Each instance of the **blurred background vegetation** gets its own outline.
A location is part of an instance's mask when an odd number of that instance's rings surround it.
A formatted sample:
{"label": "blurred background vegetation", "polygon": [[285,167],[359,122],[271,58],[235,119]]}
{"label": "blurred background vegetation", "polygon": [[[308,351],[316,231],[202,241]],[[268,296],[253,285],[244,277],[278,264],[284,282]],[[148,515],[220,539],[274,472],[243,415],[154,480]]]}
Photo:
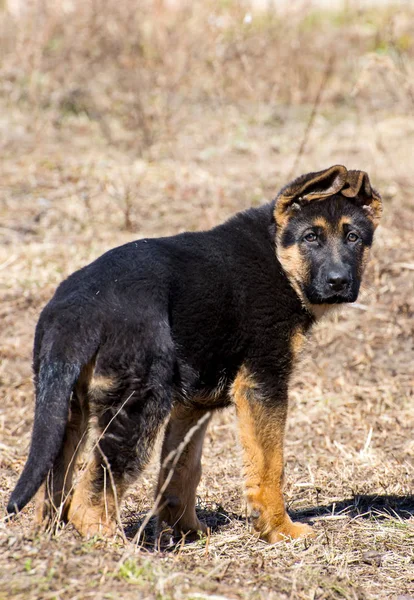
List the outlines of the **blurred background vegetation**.
{"label": "blurred background vegetation", "polygon": [[0,16],[0,141],[4,174],[0,186],[0,219],[9,242],[15,240],[16,234],[43,239],[57,232],[97,236],[121,230],[157,235],[212,226],[232,212],[269,200],[286,181],[306,170],[319,170],[335,162],[368,170],[388,201],[402,193],[408,198],[414,190],[409,168],[414,132],[413,107],[414,7],[410,1],[372,3],[366,0],[313,0],[248,2],[240,0],[61,0],[3,0]]}
{"label": "blurred background vegetation", "polygon": [[83,115],[98,123],[108,142],[130,149],[140,156],[161,139],[170,138],[190,120],[197,119],[197,112],[206,109],[219,111],[225,104],[235,106],[242,111],[248,104],[265,105],[275,111],[274,118],[283,118],[279,108],[308,107],[313,103],[325,74],[324,90],[319,102],[321,109],[328,107],[359,114],[387,109],[397,114],[414,108],[413,69],[414,44],[413,39],[414,8],[411,3],[371,4],[361,7],[361,2],[341,1],[326,4],[303,0],[295,2],[267,2],[256,12],[250,2],[231,0],[182,1],[144,0],[137,2],[129,0],[40,0],[24,3],[3,0],[0,22],[1,55],[0,72],[0,94],[7,103],[30,111],[34,118],[52,119],[56,126],[74,116]]}

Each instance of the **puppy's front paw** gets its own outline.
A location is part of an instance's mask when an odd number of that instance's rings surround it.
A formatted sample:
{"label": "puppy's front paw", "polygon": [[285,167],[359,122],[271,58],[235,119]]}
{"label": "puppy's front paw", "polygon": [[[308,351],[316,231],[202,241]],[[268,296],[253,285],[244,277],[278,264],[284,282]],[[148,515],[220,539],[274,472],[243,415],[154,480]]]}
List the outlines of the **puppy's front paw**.
{"label": "puppy's front paw", "polygon": [[293,539],[315,537],[315,533],[312,527],[304,523],[296,522],[292,522],[289,517],[288,517],[284,523],[278,528],[263,536],[262,539],[272,544]]}

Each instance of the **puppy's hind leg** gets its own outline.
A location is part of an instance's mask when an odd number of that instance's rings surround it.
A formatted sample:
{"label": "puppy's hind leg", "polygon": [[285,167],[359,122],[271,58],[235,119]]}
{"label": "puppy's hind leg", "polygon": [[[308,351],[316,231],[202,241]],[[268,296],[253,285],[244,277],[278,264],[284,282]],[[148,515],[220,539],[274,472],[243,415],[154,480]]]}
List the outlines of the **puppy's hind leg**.
{"label": "puppy's hind leg", "polygon": [[[127,487],[135,480],[147,463],[159,430],[171,410],[172,362],[169,354],[157,355],[153,353],[150,360],[135,356],[128,361],[122,356],[118,368],[114,368],[115,364],[112,359],[112,372],[117,375],[98,375],[102,380],[106,379],[108,383],[107,387],[91,397],[91,411],[95,415],[98,426],[98,436],[92,458],[87,466],[75,491],[69,510],[69,519],[82,535],[89,536],[99,534],[110,535],[115,533],[117,511]],[[97,360],[104,366],[106,361],[102,358]]]}
{"label": "puppy's hind leg", "polygon": [[[157,496],[161,495],[158,516],[159,523],[165,522],[172,527],[176,536],[187,534],[193,535],[200,531],[205,532],[207,527],[197,519],[195,510],[196,496],[196,490],[201,477],[201,461],[202,449],[205,435],[210,418],[206,411],[183,406],[177,404],[173,409],[171,416],[166,428],[161,457],[161,466],[157,488]],[[179,455],[175,454],[193,427],[193,433]]]}

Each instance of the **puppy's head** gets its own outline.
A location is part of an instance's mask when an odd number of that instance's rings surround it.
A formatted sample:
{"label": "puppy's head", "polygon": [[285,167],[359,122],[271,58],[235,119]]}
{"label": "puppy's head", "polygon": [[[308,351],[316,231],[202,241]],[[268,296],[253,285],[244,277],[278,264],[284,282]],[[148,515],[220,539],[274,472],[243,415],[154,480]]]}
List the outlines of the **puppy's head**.
{"label": "puppy's head", "polygon": [[349,171],[339,164],[321,172],[303,175],[282,189],[276,200],[275,209],[277,256],[294,289],[307,306],[354,302],[357,298],[363,273],[373,239],[374,231],[378,224],[382,213],[381,196],[371,187],[367,173],[360,171]]}

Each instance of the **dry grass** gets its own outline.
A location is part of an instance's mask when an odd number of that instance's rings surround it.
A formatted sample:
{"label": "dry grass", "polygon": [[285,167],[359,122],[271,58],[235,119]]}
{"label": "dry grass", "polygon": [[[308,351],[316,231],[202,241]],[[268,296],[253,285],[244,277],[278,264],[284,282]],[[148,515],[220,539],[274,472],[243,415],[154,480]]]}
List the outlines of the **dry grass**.
{"label": "dry grass", "polygon": [[[0,523],[0,598],[150,598],[174,600],[203,598],[278,599],[385,599],[414,594],[413,402],[413,349],[414,281],[412,148],[414,139],[412,60],[414,52],[413,10],[327,13],[293,10],[286,16],[254,16],[251,24],[242,22],[246,11],[232,3],[189,4],[176,11],[166,11],[159,2],[155,21],[149,2],[136,11],[127,0],[107,0],[106,4],[76,2],[59,12],[51,2],[35,3],[32,12],[18,22],[2,13],[2,61],[0,65],[0,120],[2,155],[0,190],[0,399],[1,512],[27,454],[32,419],[31,346],[37,316],[61,279],[108,248],[142,236],[162,235],[212,226],[236,211],[274,197],[295,163],[299,174],[340,162],[352,168],[366,169],[385,199],[385,214],[359,303],[319,325],[307,347],[292,389],[286,452],[286,498],[294,516],[315,521],[316,541],[270,546],[256,540],[247,526],[236,425],[232,409],[214,417],[206,441],[203,478],[199,488],[201,517],[212,527],[210,538],[156,552],[152,550],[153,522],[146,529],[147,546],[135,552],[120,539],[82,541],[69,526],[52,537],[31,532],[32,505],[11,524]],[[151,507],[157,456],[131,492],[121,515],[127,537],[132,539]],[[328,60],[334,64],[315,105]]]}

